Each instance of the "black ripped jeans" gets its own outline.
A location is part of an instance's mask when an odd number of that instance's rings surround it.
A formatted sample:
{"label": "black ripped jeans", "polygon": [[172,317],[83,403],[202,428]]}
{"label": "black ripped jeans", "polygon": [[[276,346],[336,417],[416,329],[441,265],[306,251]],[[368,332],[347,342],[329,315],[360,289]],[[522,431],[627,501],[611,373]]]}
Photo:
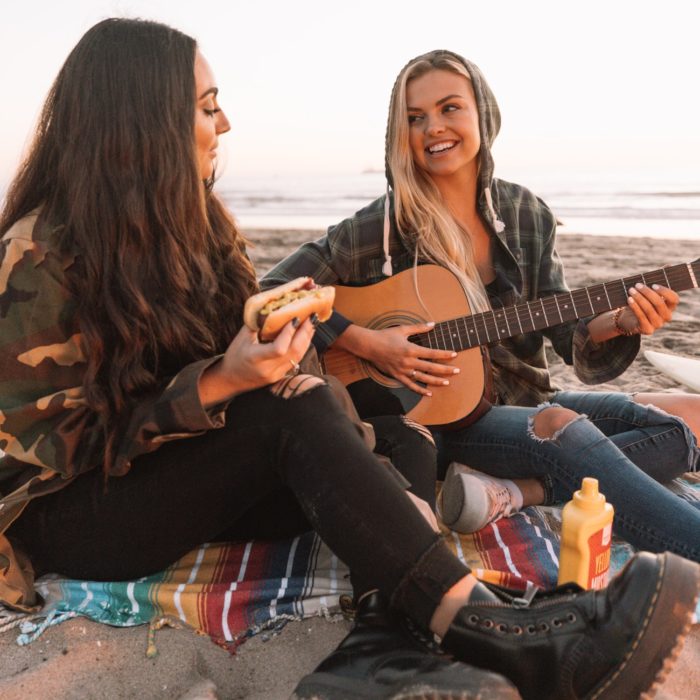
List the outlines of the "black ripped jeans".
{"label": "black ripped jeans", "polygon": [[[165,568],[190,550],[207,541],[288,536],[312,527],[366,587],[377,587],[401,610],[425,628],[444,593],[469,571],[430,528],[391,473],[367,447],[327,385],[323,385],[288,400],[263,389],[237,397],[228,407],[225,427],[194,438],[164,443],[157,451],[137,458],[127,476],[109,479],[106,486],[99,469],[82,475],[62,491],[33,500],[7,533],[27,550],[39,574],[52,571],[75,578],[99,580],[125,580],[149,575]],[[384,438],[379,428],[379,449]]]}

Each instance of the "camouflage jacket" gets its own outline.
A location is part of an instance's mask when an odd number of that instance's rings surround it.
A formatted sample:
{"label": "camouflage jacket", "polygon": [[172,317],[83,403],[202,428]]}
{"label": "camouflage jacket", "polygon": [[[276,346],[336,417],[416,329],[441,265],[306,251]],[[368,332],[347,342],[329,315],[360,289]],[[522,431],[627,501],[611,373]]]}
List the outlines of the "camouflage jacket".
{"label": "camouflage jacket", "polygon": [[[16,223],[0,240],[0,601],[25,610],[38,603],[32,588],[32,572],[27,558],[14,551],[3,534],[30,499],[62,488],[80,473],[103,465],[103,442],[95,413],[86,405],[82,385],[85,368],[80,331],[75,314],[76,302],[67,288],[66,273],[78,255],[59,253],[56,229],[38,224],[36,213]],[[174,377],[165,377],[157,389],[133,401],[119,436],[114,475],[124,475],[137,455],[155,450],[164,441],[189,437],[224,424],[223,406],[209,412],[202,407],[197,388],[200,374],[218,358],[208,358],[183,367]]]}

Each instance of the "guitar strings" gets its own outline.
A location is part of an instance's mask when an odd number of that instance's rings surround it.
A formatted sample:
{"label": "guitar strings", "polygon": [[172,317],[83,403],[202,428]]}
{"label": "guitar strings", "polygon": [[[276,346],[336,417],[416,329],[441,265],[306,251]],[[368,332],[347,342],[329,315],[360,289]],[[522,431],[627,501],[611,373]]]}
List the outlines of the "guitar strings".
{"label": "guitar strings", "polygon": [[[648,285],[661,284],[680,291],[697,286],[694,282],[690,268],[700,276],[700,258],[692,263],[675,265],[623,278],[606,283],[602,283],[501,309],[475,314],[465,318],[441,321],[430,331],[409,336],[409,340],[424,347],[448,349],[457,351],[480,345],[486,345],[504,338],[546,327],[613,309],[626,304],[629,288],[640,282]],[[483,327],[480,334],[479,321]]]}

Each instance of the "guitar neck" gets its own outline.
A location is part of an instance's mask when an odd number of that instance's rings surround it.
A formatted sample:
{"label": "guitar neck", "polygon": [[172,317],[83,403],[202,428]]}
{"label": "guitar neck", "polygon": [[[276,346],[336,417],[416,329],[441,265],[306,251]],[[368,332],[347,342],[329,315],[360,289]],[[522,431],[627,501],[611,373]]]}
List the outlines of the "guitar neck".
{"label": "guitar neck", "polygon": [[693,262],[670,266],[605,283],[590,286],[516,305],[440,322],[430,332],[409,336],[412,342],[425,347],[459,351],[482,345],[486,345],[521,334],[544,329],[566,322],[595,315],[627,305],[628,289],[639,283],[649,286],[657,284],[679,291],[698,287],[700,279],[700,259]]}

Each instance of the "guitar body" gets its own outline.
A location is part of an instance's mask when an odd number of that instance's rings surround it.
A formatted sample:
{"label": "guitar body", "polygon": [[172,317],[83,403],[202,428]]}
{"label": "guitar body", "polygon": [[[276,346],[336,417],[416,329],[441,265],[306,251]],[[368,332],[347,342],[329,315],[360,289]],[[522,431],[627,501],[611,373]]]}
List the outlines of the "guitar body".
{"label": "guitar body", "polygon": [[[389,415],[403,413],[420,423],[435,428],[461,424],[481,404],[486,388],[483,351],[479,346],[462,351],[449,363],[460,369],[460,373],[450,377],[448,387],[432,387],[433,397],[425,397],[411,390],[393,378],[383,374],[372,364],[350,353],[331,347],[324,354],[322,360],[326,372],[335,376],[346,386],[361,416]],[[336,286],[335,309],[355,324],[377,330],[393,326],[445,320],[470,314],[469,305],[463,290],[456,277],[446,269],[432,265],[423,265],[402,272],[370,286],[362,287]]]}
{"label": "guitar body", "polygon": [[466,297],[456,277],[446,269],[433,265],[424,265],[404,271],[373,285],[365,287],[337,286],[335,308],[356,324],[373,329],[433,321],[437,324],[430,331],[414,334],[410,340],[423,347],[454,350],[458,353],[452,364],[461,369],[460,373],[451,377],[449,387],[432,387],[433,397],[425,397],[412,391],[397,381],[380,373],[373,365],[353,355],[331,347],[322,358],[326,372],[339,378],[347,388],[361,416],[404,414],[431,428],[456,428],[473,422],[488,409],[491,390],[491,367],[484,347],[508,338],[609,311],[627,305],[628,289],[639,282],[649,286],[658,284],[677,291],[700,287],[700,257],[692,262],[673,265],[604,283],[519,303],[515,305],[471,314]]}

